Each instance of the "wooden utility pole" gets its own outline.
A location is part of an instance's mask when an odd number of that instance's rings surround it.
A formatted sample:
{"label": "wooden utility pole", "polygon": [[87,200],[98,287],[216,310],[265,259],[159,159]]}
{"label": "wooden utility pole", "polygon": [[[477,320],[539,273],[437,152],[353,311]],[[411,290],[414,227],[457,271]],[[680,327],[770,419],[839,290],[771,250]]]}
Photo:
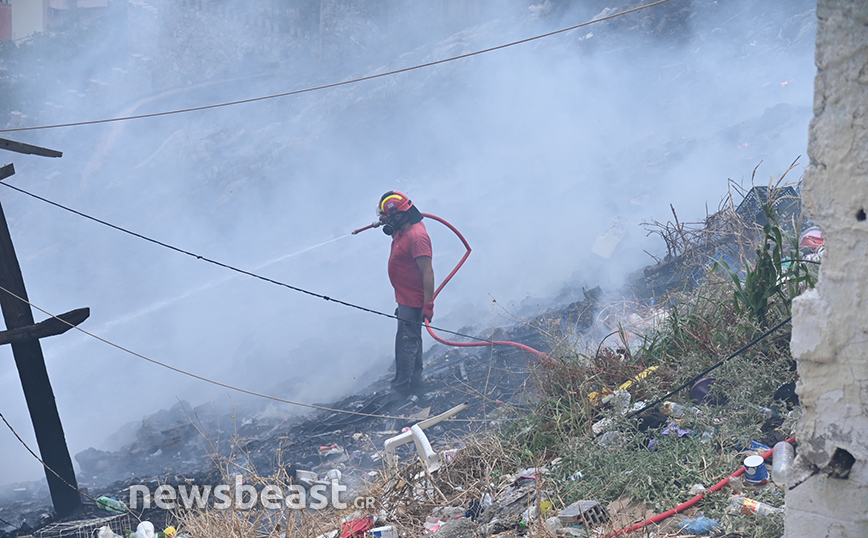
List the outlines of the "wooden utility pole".
{"label": "wooden utility pole", "polygon": [[[7,330],[0,332],[0,345],[11,344],[26,401],[33,425],[41,458],[46,467],[45,472],[55,511],[59,516],[67,515],[82,504],[73,467],[46,367],[39,339],[65,332],[89,316],[89,309],[79,309],[35,324],[20,268],[3,211],[0,204],[0,305]],[[11,164],[0,168],[0,180],[15,173]]]}

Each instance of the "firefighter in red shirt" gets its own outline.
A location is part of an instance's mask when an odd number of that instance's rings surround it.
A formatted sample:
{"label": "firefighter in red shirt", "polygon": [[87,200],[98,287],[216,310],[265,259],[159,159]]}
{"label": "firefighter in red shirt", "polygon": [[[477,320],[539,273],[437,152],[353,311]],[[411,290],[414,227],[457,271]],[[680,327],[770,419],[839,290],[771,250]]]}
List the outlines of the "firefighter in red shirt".
{"label": "firefighter in red shirt", "polygon": [[388,264],[388,271],[398,305],[395,313],[398,319],[395,349],[396,372],[391,384],[393,392],[406,397],[422,387],[422,341],[421,332],[423,321],[433,319],[434,274],[432,264],[432,246],[420,212],[404,193],[391,190],[381,197],[378,207],[379,218],[384,232],[392,237],[391,252]]}

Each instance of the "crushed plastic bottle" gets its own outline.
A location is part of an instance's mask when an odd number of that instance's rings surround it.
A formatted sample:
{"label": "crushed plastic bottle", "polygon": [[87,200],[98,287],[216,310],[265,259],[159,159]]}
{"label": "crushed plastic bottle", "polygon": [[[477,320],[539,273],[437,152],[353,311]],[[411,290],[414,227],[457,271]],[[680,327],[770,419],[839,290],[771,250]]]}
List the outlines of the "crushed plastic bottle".
{"label": "crushed plastic bottle", "polygon": [[96,499],[96,503],[99,508],[115,514],[122,514],[128,511],[126,504],[119,500],[104,496],[102,496]]}
{"label": "crushed plastic bottle", "polygon": [[753,515],[761,515],[766,516],[771,514],[784,512],[784,509],[778,508],[765,503],[741,496],[730,497],[730,502],[732,509],[736,510],[744,514]]}
{"label": "crushed plastic bottle", "polygon": [[700,411],[697,407],[689,407],[689,408],[675,402],[667,401],[662,404],[662,412],[665,414],[677,419],[685,416],[689,412],[697,415]]}
{"label": "crushed plastic bottle", "polygon": [[791,444],[785,441],[776,443],[773,449],[773,459],[771,475],[773,481],[780,486],[786,486],[787,478],[787,474],[794,460],[794,450]]}
{"label": "crushed plastic bottle", "polygon": [[521,522],[525,524],[525,525],[529,524],[535,520],[536,516],[536,505],[531,505],[523,512],[521,518]]}

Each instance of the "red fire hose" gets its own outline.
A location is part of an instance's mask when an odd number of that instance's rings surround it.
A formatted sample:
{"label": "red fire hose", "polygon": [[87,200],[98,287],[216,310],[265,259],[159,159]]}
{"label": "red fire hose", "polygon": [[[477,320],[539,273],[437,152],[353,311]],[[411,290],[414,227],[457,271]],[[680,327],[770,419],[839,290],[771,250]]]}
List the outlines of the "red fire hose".
{"label": "red fire hose", "polygon": [[[539,351],[520,343],[508,341],[486,341],[462,343],[446,340],[435,334],[427,319],[425,325],[431,337],[438,342],[446,345],[460,347],[473,347],[497,345],[503,345],[516,347],[544,359],[549,359],[549,356]],[[432,214],[422,213],[423,217],[435,220],[449,228],[460,240],[466,249],[465,253],[453,269],[434,291],[433,298],[435,299],[468,258],[471,252],[471,247],[465,238],[455,227],[445,220]],[[352,232],[353,235],[365,230],[378,227],[380,223],[376,222]]]}
{"label": "red fire hose", "polygon": [[[742,467],[713,486],[707,489],[705,493],[701,493],[674,508],[650,518],[610,533],[605,536],[609,537],[629,533],[644,527],[648,525],[657,523],[671,516],[681,512],[694,505],[704,498],[705,494],[717,491],[727,485],[730,479],[742,475],[745,471],[745,466]],[[773,450],[770,450],[761,455],[764,460],[768,459],[773,454]],[[791,437],[785,441],[791,444],[795,441],[795,437]]]}

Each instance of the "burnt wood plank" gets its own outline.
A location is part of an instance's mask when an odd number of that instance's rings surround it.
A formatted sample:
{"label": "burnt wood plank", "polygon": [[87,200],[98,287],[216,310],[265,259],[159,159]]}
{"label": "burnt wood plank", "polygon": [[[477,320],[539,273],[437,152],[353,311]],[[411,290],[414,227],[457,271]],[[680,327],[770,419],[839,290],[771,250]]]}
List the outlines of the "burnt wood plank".
{"label": "burnt wood plank", "polygon": [[89,317],[89,308],[80,308],[45,320],[37,324],[5,331],[0,332],[0,345],[11,343],[15,343],[27,340],[33,340],[65,333],[74,326],[78,325]]}
{"label": "burnt wood plank", "polygon": [[29,144],[22,143],[6,139],[0,138],[0,149],[4,149],[15,152],[25,154],[29,154],[57,158],[62,157],[62,152]]}
{"label": "burnt wood plank", "polygon": [[14,165],[10,163],[0,168],[0,181],[15,174]]}

